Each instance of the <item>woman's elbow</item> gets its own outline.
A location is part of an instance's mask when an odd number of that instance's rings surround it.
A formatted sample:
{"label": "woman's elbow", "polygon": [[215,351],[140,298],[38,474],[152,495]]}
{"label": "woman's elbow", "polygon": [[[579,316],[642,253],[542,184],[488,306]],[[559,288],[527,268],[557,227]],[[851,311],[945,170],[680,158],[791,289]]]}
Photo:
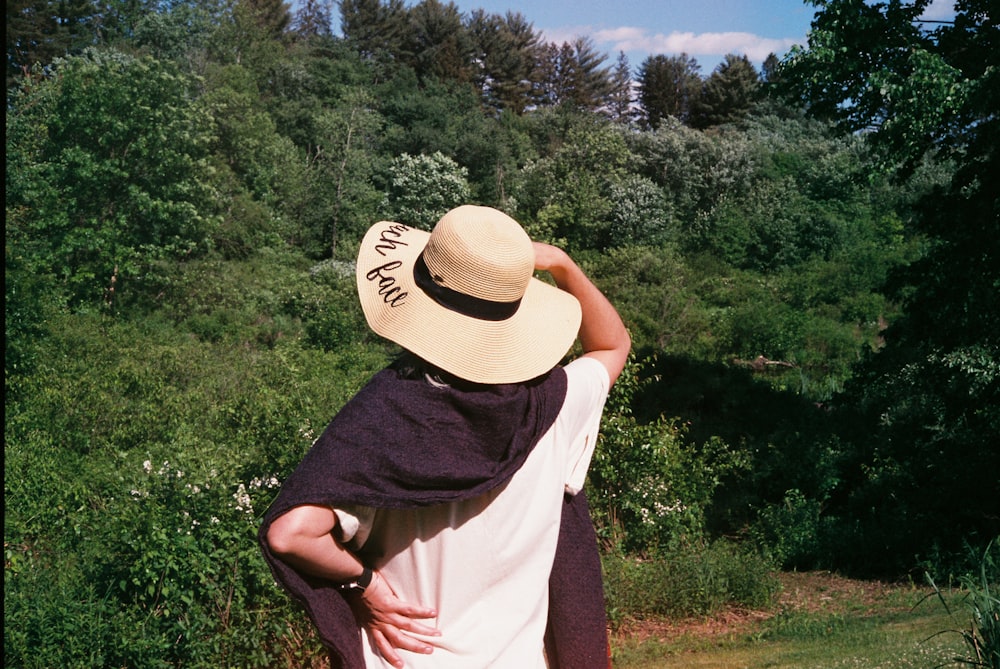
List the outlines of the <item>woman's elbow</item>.
{"label": "woman's elbow", "polygon": [[293,528],[286,522],[282,522],[287,516],[287,514],[274,520],[266,532],[266,542],[269,548],[274,554],[283,556],[291,554],[295,552],[296,539],[297,535]]}
{"label": "woman's elbow", "polygon": [[332,531],[336,523],[336,517],[331,508],[319,506],[306,505],[293,508],[278,517],[272,522],[265,535],[266,542],[271,551],[277,555],[284,556],[294,555],[300,552],[305,544]]}

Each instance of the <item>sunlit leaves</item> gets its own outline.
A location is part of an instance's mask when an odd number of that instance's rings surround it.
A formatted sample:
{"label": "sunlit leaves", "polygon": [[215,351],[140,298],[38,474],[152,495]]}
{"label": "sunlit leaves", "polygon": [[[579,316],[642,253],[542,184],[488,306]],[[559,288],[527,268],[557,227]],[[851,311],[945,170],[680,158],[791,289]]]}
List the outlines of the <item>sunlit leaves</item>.
{"label": "sunlit leaves", "polygon": [[92,50],[82,56],[57,62],[53,76],[23,90],[7,122],[15,138],[35,132],[37,138],[25,145],[14,145],[8,170],[23,175],[8,183],[8,206],[26,210],[20,224],[35,229],[34,238],[50,246],[41,260],[79,295],[99,296],[117,270],[120,277],[137,275],[142,262],[160,257],[183,254],[204,243],[212,225],[207,157],[212,122],[206,111],[191,100],[192,79],[160,61]]}
{"label": "sunlit leaves", "polygon": [[429,230],[449,210],[459,205],[468,203],[470,193],[467,178],[467,171],[452,160],[439,152],[429,155],[411,156],[405,153],[395,159],[390,166],[390,183],[387,195],[387,209],[393,220]]}

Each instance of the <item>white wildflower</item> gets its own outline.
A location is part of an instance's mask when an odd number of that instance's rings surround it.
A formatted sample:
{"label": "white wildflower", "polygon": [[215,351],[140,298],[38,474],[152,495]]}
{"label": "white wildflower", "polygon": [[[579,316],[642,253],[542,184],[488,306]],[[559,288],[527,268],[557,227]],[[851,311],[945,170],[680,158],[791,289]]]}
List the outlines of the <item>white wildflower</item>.
{"label": "white wildflower", "polygon": [[233,495],[233,497],[237,502],[236,511],[243,511],[249,514],[253,514],[252,502],[244,484],[240,483],[237,490]]}

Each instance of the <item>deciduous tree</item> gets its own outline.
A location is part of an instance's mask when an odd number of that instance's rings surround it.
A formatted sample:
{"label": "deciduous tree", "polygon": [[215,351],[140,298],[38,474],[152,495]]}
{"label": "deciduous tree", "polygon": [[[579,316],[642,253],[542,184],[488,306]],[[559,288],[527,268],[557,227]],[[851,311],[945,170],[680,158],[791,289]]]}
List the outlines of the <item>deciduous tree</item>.
{"label": "deciduous tree", "polygon": [[403,154],[394,159],[390,167],[390,178],[386,196],[386,213],[395,220],[430,231],[439,219],[452,208],[468,202],[470,194],[467,178],[467,171],[452,160],[439,152],[429,155],[414,156]]}
{"label": "deciduous tree", "polygon": [[115,52],[102,53],[92,49],[79,56],[55,62],[52,75],[16,94],[8,114],[7,210],[17,212],[14,221],[30,239],[40,271],[57,275],[78,300],[95,304],[115,276],[118,290],[152,260],[182,256],[204,247],[215,222],[208,165],[212,121],[206,110],[191,100],[193,81],[170,65],[150,58],[138,58]]}
{"label": "deciduous tree", "polygon": [[915,223],[930,241],[926,255],[899,275],[890,286],[903,301],[904,315],[885,332],[885,348],[865,361],[844,400],[845,408],[859,411],[849,467],[844,473],[848,495],[840,513],[856,538],[856,562],[883,570],[906,568],[912,558],[960,552],[964,541],[979,543],[1000,534],[1000,521],[994,509],[1000,496],[1000,450],[1000,315],[1000,155],[1000,35],[996,3],[989,0],[957,1],[953,23],[927,25],[919,19],[928,2],[830,0],[819,3],[807,47],[792,52],[782,69],[782,79],[812,113],[834,119],[846,129],[865,130],[887,166],[900,166],[903,176],[928,156],[946,156],[958,166],[951,183],[921,203]]}

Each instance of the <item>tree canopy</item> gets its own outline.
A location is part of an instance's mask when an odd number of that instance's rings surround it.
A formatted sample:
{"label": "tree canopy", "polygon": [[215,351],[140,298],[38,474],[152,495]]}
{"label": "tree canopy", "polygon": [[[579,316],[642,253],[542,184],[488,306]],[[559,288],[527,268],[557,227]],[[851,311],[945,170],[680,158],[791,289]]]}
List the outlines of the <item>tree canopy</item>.
{"label": "tree canopy", "polygon": [[[956,2],[954,22],[928,25],[919,19],[927,1],[868,3],[851,0],[820,1],[808,48],[790,53],[781,78],[815,115],[830,118],[851,130],[867,130],[884,164],[908,173],[930,156],[957,163],[950,183],[933,191],[919,206],[915,225],[927,236],[928,250],[920,260],[898,271],[890,284],[904,305],[904,315],[887,330],[885,348],[862,363],[845,399],[846,406],[861,413],[866,434],[854,436],[853,474],[860,482],[850,501],[850,511],[862,520],[858,531],[869,541],[889,542],[904,555],[918,550],[914,536],[931,530],[952,546],[962,535],[989,537],[1000,529],[993,507],[1000,496],[1000,457],[995,446],[1000,418],[1000,193],[995,185],[1000,182],[1000,59],[997,5],[987,0]],[[908,490],[902,501],[887,491]]]}
{"label": "tree canopy", "polygon": [[307,0],[293,9],[278,0],[180,0],[168,3],[8,2],[5,271],[5,653],[24,666],[298,665],[321,661],[290,602],[279,598],[253,543],[259,515],[335,409],[398,351],[369,332],[357,302],[353,265],[360,238],[374,221],[395,220],[429,229],[446,209],[463,201],[499,207],[524,225],[533,238],[566,247],[618,308],[632,333],[636,356],[610,399],[588,493],[601,545],[632,564],[739,541],[739,564],[833,569],[894,579],[924,569],[951,574],[965,568],[962,552],[996,537],[1000,430],[998,127],[1000,54],[995,1],[959,0],[948,24],[921,21],[928,0],[819,0],[808,43],[756,66],[738,53],[705,70],[688,54],[653,54],[633,73],[623,53],[610,61],[587,36],[549,43],[524,14],[463,13],[445,0]]}

